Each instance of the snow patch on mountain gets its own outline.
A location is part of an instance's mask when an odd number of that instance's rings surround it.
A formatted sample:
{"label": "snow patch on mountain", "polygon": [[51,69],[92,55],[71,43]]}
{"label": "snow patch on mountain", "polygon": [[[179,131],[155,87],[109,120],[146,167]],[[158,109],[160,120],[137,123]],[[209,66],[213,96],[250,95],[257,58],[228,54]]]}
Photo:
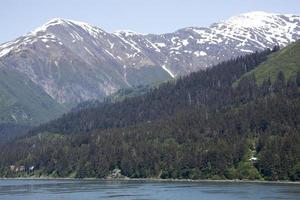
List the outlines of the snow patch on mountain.
{"label": "snow patch on mountain", "polygon": [[173,78],[175,78],[175,75],[165,66],[167,65],[162,65],[162,68]]}
{"label": "snow patch on mountain", "polygon": [[201,56],[205,56],[208,54],[206,52],[202,51],[196,51],[195,50],[194,55],[198,57]]}

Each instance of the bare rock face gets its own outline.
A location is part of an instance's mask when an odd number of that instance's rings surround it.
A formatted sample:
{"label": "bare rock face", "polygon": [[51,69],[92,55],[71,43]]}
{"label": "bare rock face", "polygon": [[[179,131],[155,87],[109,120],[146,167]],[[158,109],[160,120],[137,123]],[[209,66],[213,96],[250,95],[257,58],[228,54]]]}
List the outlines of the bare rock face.
{"label": "bare rock face", "polygon": [[300,39],[300,16],[292,15],[273,14],[261,12],[252,12],[233,17],[223,22],[214,24],[208,28],[194,27],[185,28],[172,33],[157,35],[149,34],[145,35],[129,31],[122,31],[109,33],[99,28],[85,23],[62,19],[54,19],[24,36],[20,37],[13,41],[0,45],[0,61],[4,68],[17,71],[26,76],[32,81],[43,89],[47,94],[60,103],[71,103],[104,97],[122,88],[162,81],[170,79],[209,67],[222,61],[238,56],[276,46],[283,46]]}

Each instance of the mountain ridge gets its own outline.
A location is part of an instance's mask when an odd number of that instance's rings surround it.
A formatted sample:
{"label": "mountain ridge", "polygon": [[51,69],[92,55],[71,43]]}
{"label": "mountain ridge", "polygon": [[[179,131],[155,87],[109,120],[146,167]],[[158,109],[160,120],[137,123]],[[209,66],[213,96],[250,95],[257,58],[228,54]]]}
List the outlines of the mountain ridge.
{"label": "mountain ridge", "polygon": [[275,46],[284,46],[300,38],[300,17],[296,15],[273,14],[262,12],[253,12],[239,15],[214,24],[209,27],[191,27],[180,29],[172,33],[160,34],[142,34],[131,31],[118,31],[110,33],[100,28],[79,21],[57,18],[51,20],[40,27],[13,41],[0,45],[0,61],[8,68],[12,68],[26,75],[35,83],[43,88],[47,94],[60,103],[77,103],[87,100],[103,98],[115,92],[119,89],[139,85],[145,85],[175,78],[206,68],[229,59]]}

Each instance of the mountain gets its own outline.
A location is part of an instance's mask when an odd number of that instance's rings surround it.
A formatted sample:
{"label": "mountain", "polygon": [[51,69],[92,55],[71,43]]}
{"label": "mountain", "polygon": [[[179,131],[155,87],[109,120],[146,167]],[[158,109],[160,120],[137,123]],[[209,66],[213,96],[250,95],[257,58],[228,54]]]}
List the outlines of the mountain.
{"label": "mountain", "polygon": [[43,89],[47,94],[60,103],[70,104],[93,99],[100,99],[115,92],[119,89],[158,82],[182,76],[201,69],[205,69],[213,65],[232,58],[268,48],[272,48],[277,45],[283,47],[300,38],[300,16],[288,14],[288,15],[259,12],[252,12],[239,15],[222,22],[216,23],[207,28],[195,27],[184,28],[174,32],[160,35],[135,33],[131,31],[121,31],[109,33],[97,27],[81,22],[64,19],[54,19],[31,32],[10,42],[2,44],[0,48],[0,60],[6,68],[21,73]]}
{"label": "mountain", "polygon": [[[273,51],[267,50],[236,58],[219,64],[206,70],[199,71],[162,84],[142,95],[115,102],[105,102],[97,106],[69,113],[58,119],[32,130],[29,134],[8,143],[0,145],[0,177],[46,177],[95,177],[102,178],[109,177],[116,168],[123,176],[135,178],[152,178],[229,179],[266,180],[283,180],[300,181],[300,139],[299,135],[300,109],[300,84],[292,76],[287,85],[284,79],[284,74],[279,71],[276,80],[267,84],[258,85],[254,76],[244,76],[259,68],[264,63],[279,56],[284,52],[291,51],[289,60],[294,60],[298,55],[292,53],[293,49],[288,47],[280,51],[276,47]],[[24,166],[26,170],[21,172],[11,169],[12,165],[16,167]],[[35,170],[28,170],[32,165]],[[300,79],[299,73],[296,79]],[[239,80],[237,85],[232,87]]]}

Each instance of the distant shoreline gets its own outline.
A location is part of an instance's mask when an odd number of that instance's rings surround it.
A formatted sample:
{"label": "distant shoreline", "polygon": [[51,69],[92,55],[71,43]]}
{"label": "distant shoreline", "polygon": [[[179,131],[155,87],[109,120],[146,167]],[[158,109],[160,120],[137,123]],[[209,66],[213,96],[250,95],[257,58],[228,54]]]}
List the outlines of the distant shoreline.
{"label": "distant shoreline", "polygon": [[82,181],[87,180],[87,181],[91,180],[108,181],[113,181],[111,182],[118,181],[135,181],[156,182],[178,182],[185,183],[183,182],[190,183],[248,183],[269,184],[295,184],[300,185],[300,181],[294,181],[296,182],[290,181],[274,181],[254,180],[241,180],[237,179],[231,180],[221,180],[201,179],[196,180],[188,179],[169,179],[149,178],[101,178],[71,178],[41,177],[18,177],[16,178],[0,178],[0,180],[84,180]]}

